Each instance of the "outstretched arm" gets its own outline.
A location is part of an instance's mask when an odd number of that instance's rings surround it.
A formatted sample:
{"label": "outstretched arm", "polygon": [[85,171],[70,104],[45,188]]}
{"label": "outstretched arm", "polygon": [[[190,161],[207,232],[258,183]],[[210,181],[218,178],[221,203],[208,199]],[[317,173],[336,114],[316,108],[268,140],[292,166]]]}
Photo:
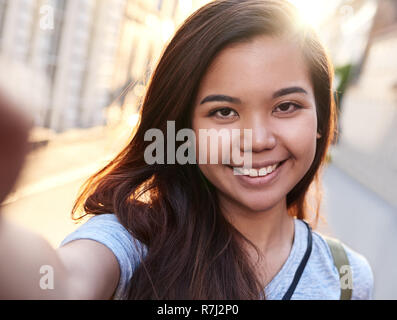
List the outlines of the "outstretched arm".
{"label": "outstretched arm", "polygon": [[42,237],[9,222],[1,216],[1,204],[13,187],[24,162],[28,149],[27,137],[31,126],[31,121],[0,92],[0,260],[0,299],[110,299],[118,283],[120,271],[117,260],[110,249],[99,243],[91,240],[75,240],[56,250]]}

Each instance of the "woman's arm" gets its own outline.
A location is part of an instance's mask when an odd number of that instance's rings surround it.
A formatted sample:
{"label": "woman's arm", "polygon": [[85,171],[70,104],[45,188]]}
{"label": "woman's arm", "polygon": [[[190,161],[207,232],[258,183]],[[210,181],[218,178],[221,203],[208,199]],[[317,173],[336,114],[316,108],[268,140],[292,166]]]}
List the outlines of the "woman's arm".
{"label": "woman's arm", "polygon": [[110,299],[118,283],[120,271],[117,260],[112,252],[105,246],[93,240],[79,240],[73,241],[56,250],[43,238],[3,219],[0,225],[0,299]]}
{"label": "woman's arm", "polygon": [[[9,222],[0,215],[0,299],[110,299],[118,283],[120,271],[117,260],[110,249],[99,243],[91,240],[75,240],[57,250],[51,247],[45,239],[35,234]],[[0,205],[12,189],[22,167],[28,148],[27,138],[32,122],[0,92]]]}
{"label": "woman's arm", "polygon": [[0,270],[0,299],[110,299],[118,283],[120,271],[117,260],[111,251],[106,247],[98,242],[91,240],[79,240],[73,241],[56,250],[43,238],[3,219],[0,225],[0,255],[1,259]]}

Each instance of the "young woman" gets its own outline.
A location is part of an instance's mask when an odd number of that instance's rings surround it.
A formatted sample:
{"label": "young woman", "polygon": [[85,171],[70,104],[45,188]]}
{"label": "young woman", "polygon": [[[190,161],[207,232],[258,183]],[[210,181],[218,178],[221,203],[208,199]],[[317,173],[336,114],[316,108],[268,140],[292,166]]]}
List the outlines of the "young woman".
{"label": "young woman", "polygon": [[[0,271],[1,281],[20,282],[23,289],[12,289],[8,294],[13,296],[89,299],[338,299],[345,284],[350,291],[352,299],[372,299],[373,275],[367,259],[343,244],[347,257],[346,282],[340,279],[341,271],[334,265],[333,252],[322,235],[311,230],[309,222],[314,226],[318,220],[319,196],[316,210],[309,209],[309,187],[319,180],[319,175],[334,135],[336,117],[332,91],[332,68],[324,49],[313,31],[298,20],[294,7],[282,0],[216,0],[204,6],[187,19],[167,46],[151,78],[142,107],[139,125],[131,141],[112,162],[88,180],[73,209],[75,218],[80,209],[93,216],[65,239],[56,251],[36,237],[6,225],[2,226],[2,256],[7,255],[9,269]],[[228,163],[146,163],[145,152],[151,143],[144,135],[151,129],[158,129],[167,137],[167,121],[173,121],[176,130],[189,128],[198,136],[201,130],[251,130],[251,148],[247,150],[243,134],[238,151],[242,154],[250,152],[252,167],[232,161]],[[56,287],[52,290],[44,291],[37,287],[37,267],[44,264],[54,266]],[[172,159],[178,147],[185,141],[165,140],[164,159]],[[24,258],[23,272],[18,273],[11,268],[13,261]],[[26,256],[24,242],[36,249],[36,254]],[[17,245],[11,237],[11,232],[19,234]],[[205,142],[199,138],[195,150]],[[213,152],[214,146],[209,144],[208,150]],[[233,143],[226,148],[237,148]],[[175,148],[166,148],[175,142]]]}

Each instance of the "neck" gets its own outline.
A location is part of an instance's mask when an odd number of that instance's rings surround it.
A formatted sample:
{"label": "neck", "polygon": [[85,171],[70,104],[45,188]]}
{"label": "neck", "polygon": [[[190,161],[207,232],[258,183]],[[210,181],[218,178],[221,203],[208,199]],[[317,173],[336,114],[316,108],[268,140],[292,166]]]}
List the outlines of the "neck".
{"label": "neck", "polygon": [[226,218],[231,222],[233,226],[257,247],[263,255],[267,256],[276,253],[280,250],[288,250],[292,247],[294,236],[294,218],[289,215],[286,206],[286,200],[283,200],[273,207],[263,211],[253,211],[249,209],[232,205],[231,203],[222,203],[222,210],[225,214]]}

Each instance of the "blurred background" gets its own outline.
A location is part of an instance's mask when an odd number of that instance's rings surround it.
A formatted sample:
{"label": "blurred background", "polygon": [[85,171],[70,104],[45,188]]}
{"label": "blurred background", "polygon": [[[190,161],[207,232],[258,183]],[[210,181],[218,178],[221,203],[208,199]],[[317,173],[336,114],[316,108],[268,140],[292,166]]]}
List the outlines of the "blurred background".
{"label": "blurred background", "polygon": [[[79,226],[71,220],[71,210],[81,185],[90,175],[107,163],[127,142],[138,119],[138,111],[151,73],[166,44],[186,17],[208,1],[201,0],[0,0],[0,87],[14,95],[34,118],[35,126],[31,133],[30,142],[32,149],[18,183],[3,205],[4,216],[45,237],[56,248],[66,235]],[[374,299],[397,299],[397,29],[397,0],[289,0],[297,6],[305,20],[316,28],[329,51],[335,67],[335,86],[340,114],[339,136],[330,153],[330,162],[324,173],[324,195],[323,210],[325,220],[320,223],[319,231],[335,236],[367,258],[373,269],[375,281]]]}

